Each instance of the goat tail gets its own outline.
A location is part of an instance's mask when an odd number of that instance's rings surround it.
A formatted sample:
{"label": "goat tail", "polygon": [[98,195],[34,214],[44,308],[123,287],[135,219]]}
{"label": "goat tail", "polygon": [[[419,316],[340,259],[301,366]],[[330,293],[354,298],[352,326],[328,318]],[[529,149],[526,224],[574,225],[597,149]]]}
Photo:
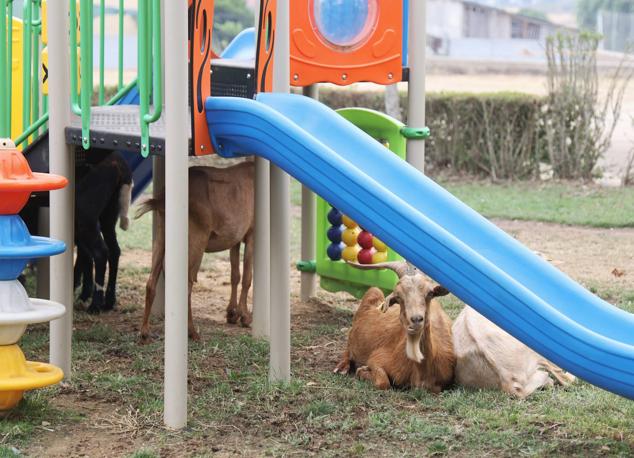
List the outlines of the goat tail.
{"label": "goat tail", "polygon": [[128,214],[130,208],[132,196],[132,189],[133,183],[128,184],[123,184],[119,191],[119,212],[120,228],[125,231],[127,231],[130,224],[130,220]]}
{"label": "goat tail", "polygon": [[164,196],[160,196],[157,198],[149,198],[145,199],[140,203],[138,207],[135,215],[135,219],[138,219],[145,214],[150,212],[162,210],[164,207]]}

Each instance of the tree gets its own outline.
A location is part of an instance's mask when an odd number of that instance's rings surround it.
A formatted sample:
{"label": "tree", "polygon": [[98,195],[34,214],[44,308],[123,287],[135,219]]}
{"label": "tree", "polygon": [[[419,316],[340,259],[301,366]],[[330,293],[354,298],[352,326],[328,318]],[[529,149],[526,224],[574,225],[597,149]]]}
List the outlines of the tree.
{"label": "tree", "polygon": [[625,13],[630,13],[634,12],[634,1],[630,0],[578,0],[577,12],[578,22],[580,27],[593,30],[596,30],[598,13],[602,10]]}
{"label": "tree", "polygon": [[544,21],[548,21],[547,15],[544,12],[536,10],[529,8],[522,8],[519,12],[520,15],[540,20]]}
{"label": "tree", "polygon": [[254,16],[251,10],[247,6],[244,0],[216,0],[214,13],[213,44],[214,50],[218,52],[226,47],[233,38],[244,29],[254,26]]}

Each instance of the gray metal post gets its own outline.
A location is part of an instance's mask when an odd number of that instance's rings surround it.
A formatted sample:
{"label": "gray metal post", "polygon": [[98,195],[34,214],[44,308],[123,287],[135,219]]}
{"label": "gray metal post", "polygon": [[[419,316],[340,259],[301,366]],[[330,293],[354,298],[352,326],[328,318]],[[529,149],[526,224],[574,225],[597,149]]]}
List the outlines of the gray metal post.
{"label": "gray metal post", "polygon": [[[316,195],[307,187],[302,184],[301,241],[301,261],[314,261],[316,257]],[[301,272],[300,300],[305,301],[316,295],[316,274],[313,272]],[[311,85],[303,89],[303,94],[308,97],[318,100],[319,96],[319,89],[318,85]]]}
{"label": "gray metal post", "polygon": [[[271,299],[270,322],[270,356],[269,379],[273,382],[285,382],[290,381],[290,191],[290,178],[285,172],[271,163],[270,181],[271,197],[271,259]],[[275,92],[288,92],[290,84],[289,15],[289,0],[279,0],[277,6],[277,23],[276,28],[274,77],[273,88]]]}
{"label": "gray metal post", "polygon": [[167,1],[162,4],[163,12],[165,16],[165,35],[169,37],[165,44],[165,59],[164,72],[165,76],[166,162],[166,208],[165,303],[165,344],[164,421],[168,427],[176,429],[184,427],[187,422],[188,335],[187,328],[188,280],[188,119],[188,34],[188,14],[187,3],[183,1]]}
{"label": "gray metal post", "polygon": [[74,223],[74,150],[66,144],[64,130],[70,123],[69,24],[69,2],[60,2],[48,10],[49,38],[49,112],[50,116],[49,127],[49,146],[50,172],[65,176],[70,180],[66,189],[50,192],[51,223],[50,236],[63,241],[68,245],[66,252],[51,259],[50,295],[52,300],[65,305],[67,312],[65,316],[51,323],[50,342],[50,362],[63,370],[67,380],[71,375],[71,354],[73,311],[73,271]]}
{"label": "gray metal post", "polygon": [[[44,299],[50,299],[50,258],[46,257],[38,259],[37,264],[37,274],[36,297]],[[47,207],[41,207],[38,212],[38,234],[42,236],[50,236],[50,209]]]}
{"label": "gray metal post", "polygon": [[268,338],[270,334],[270,301],[271,287],[270,264],[270,169],[268,161],[259,157],[255,157],[255,228],[254,267],[253,312],[252,333],[254,337],[261,337]]}
{"label": "gray metal post", "polygon": [[[268,338],[270,334],[270,293],[271,289],[270,278],[270,169],[268,161],[260,157],[255,157],[255,197],[254,266],[253,289],[253,311],[252,336],[260,338]],[[259,27],[259,8],[256,8],[255,27]],[[256,35],[256,47],[257,45],[257,33]]]}
{"label": "gray metal post", "polygon": [[[412,127],[425,127],[425,92],[426,88],[425,81],[426,39],[426,0],[409,0],[409,73],[408,96],[408,125]],[[407,144],[407,161],[419,170],[424,173],[425,161],[425,141],[418,139],[408,139]]]}
{"label": "gray metal post", "polygon": [[[157,198],[161,192],[163,192],[165,188],[165,157],[156,155],[152,157],[153,165],[153,198]],[[152,316],[159,317],[164,317],[165,313],[165,276],[163,271],[160,276],[157,285],[155,299],[152,308]],[[158,217],[157,212],[152,212],[152,241],[155,242],[158,226]]]}

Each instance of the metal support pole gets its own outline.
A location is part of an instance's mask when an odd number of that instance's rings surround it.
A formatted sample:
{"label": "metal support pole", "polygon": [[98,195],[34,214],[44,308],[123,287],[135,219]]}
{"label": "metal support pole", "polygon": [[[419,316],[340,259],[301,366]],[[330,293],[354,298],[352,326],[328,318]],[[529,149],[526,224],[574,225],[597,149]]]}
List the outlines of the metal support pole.
{"label": "metal support pole", "polygon": [[[46,257],[37,260],[37,275],[36,296],[37,298],[48,299],[50,298],[50,258]],[[48,237],[50,234],[50,209],[47,207],[41,207],[38,211],[38,235]]]}
{"label": "metal support pole", "polygon": [[165,16],[165,35],[171,38],[165,41],[165,84],[166,152],[166,170],[170,170],[166,175],[166,244],[165,267],[166,288],[165,293],[165,365],[164,388],[164,422],[169,428],[179,429],[187,425],[188,338],[187,327],[188,281],[188,119],[188,47],[188,11],[186,2],[176,1],[167,1],[162,4],[163,12]]}
{"label": "metal support pole", "polygon": [[[153,165],[153,198],[157,198],[161,192],[163,192],[165,188],[165,157],[156,155],[152,157]],[[165,277],[164,272],[162,272],[157,283],[155,299],[152,308],[152,316],[159,317],[165,317]],[[152,212],[152,238],[153,244],[156,239],[158,227],[158,217],[157,212]]]}
{"label": "metal support pole", "polygon": [[[409,0],[409,72],[408,95],[408,126],[419,128],[425,127],[425,71],[426,49],[426,0]],[[419,170],[424,173],[425,161],[425,144],[423,139],[407,139],[407,161]]]}
{"label": "metal support pole", "polygon": [[[316,240],[316,198],[314,193],[307,187],[302,184],[301,241],[301,261],[314,261],[316,256],[316,250],[315,246]],[[305,272],[301,271],[301,276],[300,299],[305,302],[316,294],[316,274],[313,272]],[[303,94],[308,97],[318,100],[319,96],[319,92],[318,85],[311,85],[303,89]]]}
{"label": "metal support pole", "polygon": [[268,161],[259,157],[255,157],[255,222],[254,273],[253,312],[252,333],[254,337],[265,338],[270,337],[270,309],[271,287],[270,264],[270,179],[270,169]]}
{"label": "metal support pole", "polygon": [[60,2],[55,7],[48,9],[49,39],[49,114],[49,153],[51,173],[66,176],[69,181],[67,188],[50,193],[51,222],[50,233],[51,237],[64,241],[67,247],[65,253],[51,258],[50,295],[52,300],[65,305],[66,315],[50,324],[50,362],[63,370],[67,379],[71,378],[71,353],[73,310],[73,261],[74,231],[74,150],[66,144],[64,131],[66,126],[70,125],[69,22],[69,2]]}
{"label": "metal support pole", "polygon": [[[270,177],[271,183],[271,284],[270,338],[270,357],[269,380],[273,382],[290,382],[290,191],[290,178],[285,172],[272,163]],[[289,0],[279,0],[277,6],[277,17],[276,36],[274,52],[275,56],[273,88],[275,92],[288,92],[290,84],[289,17]]]}
{"label": "metal support pole", "polygon": [[[253,309],[252,336],[259,338],[268,338],[270,334],[270,227],[270,169],[268,161],[259,157],[255,157],[255,201],[254,262],[253,293]],[[255,27],[259,27],[259,8],[256,9]],[[257,33],[255,39],[257,43]]]}

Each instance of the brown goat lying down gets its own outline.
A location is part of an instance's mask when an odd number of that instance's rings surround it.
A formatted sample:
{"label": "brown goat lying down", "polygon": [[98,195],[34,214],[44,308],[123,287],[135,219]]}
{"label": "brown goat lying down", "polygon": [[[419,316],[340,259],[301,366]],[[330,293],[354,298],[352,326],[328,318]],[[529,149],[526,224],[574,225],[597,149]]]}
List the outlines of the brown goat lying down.
{"label": "brown goat lying down", "polygon": [[[434,393],[438,393],[453,382],[455,362],[452,337],[451,321],[435,298],[449,294],[446,289],[432,283],[418,271],[403,261],[364,266],[353,265],[364,270],[388,268],[396,272],[399,277],[399,281],[393,292],[386,299],[380,289],[372,288],[368,290],[354,316],[345,351],[340,362],[335,369],[334,373],[349,373],[356,369],[356,377],[371,381],[378,389],[387,389],[391,386],[424,388]],[[397,303],[400,308],[392,307]]]}
{"label": "brown goat lying down", "polygon": [[454,346],[457,358],[456,373],[456,382],[461,385],[478,388],[490,388],[499,389],[522,400],[539,388],[551,386],[556,382],[564,386],[574,382],[575,377],[539,355],[470,307],[466,305],[453,325]]}
{"label": "brown goat lying down", "polygon": [[[189,269],[188,273],[189,291],[189,336],[195,340],[199,340],[199,335],[193,324],[191,305],[191,295],[193,283],[197,280],[197,276],[204,253],[230,250],[231,276],[231,295],[227,309],[227,322],[234,324],[239,322],[245,327],[251,324],[252,316],[247,307],[247,297],[252,280],[253,258],[254,196],[254,162],[244,162],[228,168],[220,168],[201,166],[189,168]],[[155,296],[157,283],[162,270],[165,253],[165,213],[164,196],[143,202],[137,214],[137,218],[148,211],[156,211],[158,216],[158,226],[157,235],[152,248],[152,270],[146,286],[146,301],[141,333],[142,341],[149,338],[149,321],[151,309]],[[237,293],[240,280],[240,244],[245,243],[242,287],[239,300]]]}

